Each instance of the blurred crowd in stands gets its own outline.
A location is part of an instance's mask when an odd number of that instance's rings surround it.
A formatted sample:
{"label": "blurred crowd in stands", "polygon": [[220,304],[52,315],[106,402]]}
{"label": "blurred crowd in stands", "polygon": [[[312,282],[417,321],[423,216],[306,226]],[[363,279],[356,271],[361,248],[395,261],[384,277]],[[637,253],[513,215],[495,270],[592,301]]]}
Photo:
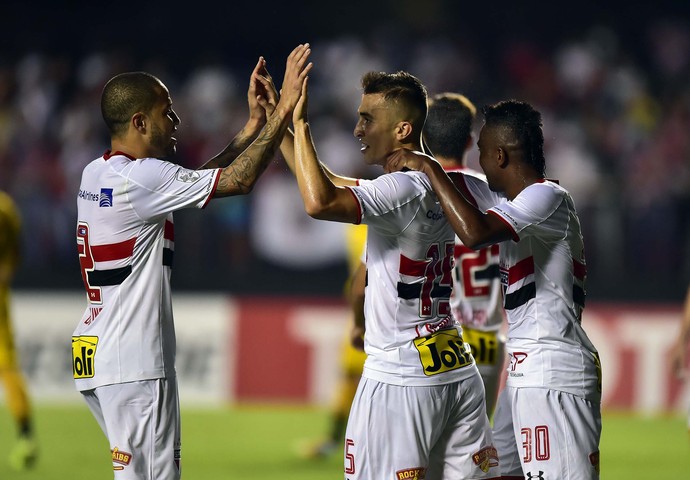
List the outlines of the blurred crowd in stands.
{"label": "blurred crowd in stands", "polygon": [[[431,94],[446,91],[463,92],[479,106],[509,97],[531,102],[543,113],[547,172],[572,192],[583,224],[587,253],[590,298],[597,300],[663,300],[682,297],[690,276],[690,23],[671,19],[651,20],[632,48],[611,29],[593,26],[580,35],[548,44],[526,40],[505,42],[489,51],[461,35],[419,36],[400,49],[397,35],[345,35],[312,41],[314,69],[311,78],[310,117],[321,160],[339,173],[367,176],[379,173],[362,167],[358,142],[352,134],[360,97],[360,76],[368,70],[407,70],[423,80]],[[19,205],[24,221],[24,258],[16,288],[80,287],[75,240],[75,201],[82,168],[109,148],[107,133],[100,116],[99,99],[103,83],[115,73],[143,69],[160,77],[171,91],[175,109],[182,121],[178,134],[177,162],[194,169],[220,150],[245,123],[247,80],[255,61],[234,62],[226,56],[203,56],[188,65],[162,57],[133,60],[121,52],[101,50],[78,56],[28,51],[0,64],[0,188],[10,193]],[[257,294],[339,293],[345,273],[344,226],[310,220],[304,212],[294,180],[279,156],[249,196],[213,201],[204,212],[182,212],[176,216],[176,255],[173,282],[180,288],[201,288]],[[266,58],[272,75],[280,84],[284,57]],[[470,158],[476,168],[476,147]]]}

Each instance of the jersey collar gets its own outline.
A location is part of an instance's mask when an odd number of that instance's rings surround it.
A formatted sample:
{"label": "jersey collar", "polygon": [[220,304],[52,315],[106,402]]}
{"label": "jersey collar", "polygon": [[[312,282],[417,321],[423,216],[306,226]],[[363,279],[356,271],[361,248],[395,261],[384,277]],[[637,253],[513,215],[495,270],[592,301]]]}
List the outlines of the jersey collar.
{"label": "jersey collar", "polygon": [[104,154],[103,157],[106,161],[110,159],[111,157],[120,155],[126,157],[131,160],[137,160],[132,156],[123,152],[119,151],[112,152],[112,151],[108,149]]}

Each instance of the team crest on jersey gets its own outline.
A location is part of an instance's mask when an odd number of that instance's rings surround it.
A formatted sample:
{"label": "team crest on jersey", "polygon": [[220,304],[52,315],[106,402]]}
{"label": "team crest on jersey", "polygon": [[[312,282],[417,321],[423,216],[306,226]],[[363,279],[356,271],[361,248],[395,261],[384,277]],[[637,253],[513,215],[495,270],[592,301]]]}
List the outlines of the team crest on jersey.
{"label": "team crest on jersey", "polygon": [[99,201],[99,207],[112,207],[113,203],[113,188],[101,188],[100,192]]}
{"label": "team crest on jersey", "polygon": [[492,446],[488,446],[477,452],[472,455],[473,462],[484,472],[488,472],[490,468],[498,466],[499,464],[498,456],[496,448]]}
{"label": "team crest on jersey", "polygon": [[113,469],[116,470],[122,470],[131,463],[132,455],[133,454],[122,451],[116,447],[111,451],[112,455]]}
{"label": "team crest on jersey", "polygon": [[418,467],[396,471],[396,480],[422,480],[426,478],[426,468]]}
{"label": "team crest on jersey", "polygon": [[176,180],[185,183],[194,183],[200,179],[200,175],[197,171],[183,170],[179,170],[176,176]]}

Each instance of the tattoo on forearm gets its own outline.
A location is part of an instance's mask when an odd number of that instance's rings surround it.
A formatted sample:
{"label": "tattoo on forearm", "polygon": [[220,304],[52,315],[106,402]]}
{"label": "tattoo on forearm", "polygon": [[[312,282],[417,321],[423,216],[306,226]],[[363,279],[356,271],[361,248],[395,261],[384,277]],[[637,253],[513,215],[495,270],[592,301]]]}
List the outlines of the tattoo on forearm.
{"label": "tattoo on forearm", "polygon": [[225,192],[248,193],[260,175],[267,167],[275,152],[282,137],[279,132],[287,127],[282,125],[281,119],[277,116],[271,116],[252,146],[237,157],[230,167],[223,170],[218,183],[218,191]]}

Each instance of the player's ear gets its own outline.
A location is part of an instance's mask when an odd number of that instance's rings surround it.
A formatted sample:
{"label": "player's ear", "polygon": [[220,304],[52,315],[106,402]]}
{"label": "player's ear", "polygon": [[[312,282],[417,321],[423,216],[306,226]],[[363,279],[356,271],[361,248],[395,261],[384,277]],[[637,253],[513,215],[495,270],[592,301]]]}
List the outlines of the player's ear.
{"label": "player's ear", "polygon": [[145,133],[146,129],[146,115],[141,112],[138,112],[131,116],[131,125],[137,130],[142,133]]}
{"label": "player's ear", "polygon": [[413,129],[411,123],[406,121],[400,121],[396,126],[396,140],[402,143],[406,143],[409,139],[409,138],[412,133]]}
{"label": "player's ear", "polygon": [[496,153],[496,157],[497,165],[500,167],[504,167],[508,164],[509,158],[508,154],[508,150],[502,147],[497,147]]}

